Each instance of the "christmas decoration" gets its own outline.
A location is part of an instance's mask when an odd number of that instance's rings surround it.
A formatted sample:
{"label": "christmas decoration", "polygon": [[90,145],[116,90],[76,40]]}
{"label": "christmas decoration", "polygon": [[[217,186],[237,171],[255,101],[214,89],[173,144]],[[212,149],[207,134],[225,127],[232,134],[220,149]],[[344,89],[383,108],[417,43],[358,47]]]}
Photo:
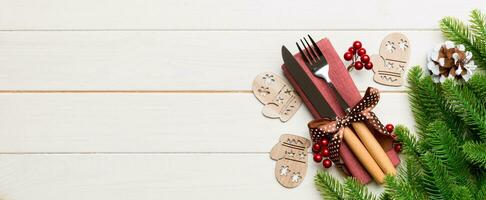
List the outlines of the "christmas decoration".
{"label": "christmas decoration", "polygon": [[290,84],[283,80],[284,79],[273,73],[269,72],[265,72],[260,74],[255,78],[253,83],[252,88],[253,93],[258,100],[265,105],[262,111],[263,115],[272,118],[280,118],[281,121],[284,122],[288,121],[295,113],[299,108],[301,104],[301,99],[294,91]]}
{"label": "christmas decoration", "polygon": [[323,166],[326,168],[330,168],[332,165],[332,161],[329,159],[325,159],[323,162]]}
{"label": "christmas decoration", "polygon": [[373,64],[370,60],[370,58],[366,53],[366,49],[362,47],[362,43],[359,41],[354,41],[353,44],[343,56],[346,61],[351,61],[351,62],[348,66],[348,70],[354,69],[359,70],[363,69],[363,67],[364,67],[369,70],[373,68]]}
{"label": "christmas decoration", "polygon": [[[275,176],[278,182],[283,186],[289,188],[293,188],[298,186],[303,180],[306,174],[307,168],[307,149],[310,145],[310,141],[308,139],[295,135],[285,134],[280,136],[279,141],[272,149],[270,153],[270,157],[274,160],[276,160],[275,172]],[[318,157],[314,156],[314,160],[319,159]]]}
{"label": "christmas decoration", "polygon": [[373,78],[374,81],[380,84],[390,86],[401,86],[403,81],[403,74],[407,67],[410,54],[410,43],[406,35],[399,33],[391,33],[385,37],[382,41],[380,46],[379,55],[375,54],[371,56],[371,60],[375,65],[373,68],[374,75]]}
{"label": "christmas decoration", "polygon": [[[361,164],[377,183],[384,183],[385,174],[394,175],[397,173],[394,165],[378,142],[369,142],[376,138],[370,131],[369,135],[372,137],[361,137],[358,132],[359,139],[350,131],[346,131],[351,124],[355,122],[363,122],[363,126],[368,127],[379,137],[385,138],[390,137],[391,133],[386,130],[372,110],[379,100],[379,93],[377,89],[373,88],[368,88],[363,98],[350,111],[347,115],[334,119],[323,118],[314,120],[308,123],[309,131],[316,150],[320,149],[321,155],[328,154],[330,159],[338,166],[342,166],[342,162],[340,154],[342,141],[345,141],[349,146],[351,150],[356,156]],[[329,147],[324,146],[320,146],[323,140],[327,140],[330,139],[329,143]],[[331,167],[330,163],[323,163],[324,168]],[[381,149],[382,154],[375,153]],[[375,152],[374,157],[370,152]],[[366,147],[362,144],[368,144]],[[357,139],[352,139],[353,136]],[[388,158],[388,164],[386,161]]]}
{"label": "christmas decoration", "polygon": [[454,42],[446,41],[445,43],[441,44],[434,48],[427,58],[428,60],[427,67],[430,71],[432,75],[434,82],[438,83],[442,83],[448,78],[465,79],[463,80],[468,81],[476,69],[477,68],[472,59],[472,53],[465,50],[465,46],[460,44],[455,46]]}
{"label": "christmas decoration", "polygon": [[402,145],[398,143],[394,145],[394,150],[398,152],[401,152]]}
{"label": "christmas decoration", "polygon": [[313,159],[315,162],[320,163],[321,162],[323,158],[321,154],[317,153],[315,153],[313,157]]}
{"label": "christmas decoration", "polygon": [[465,23],[456,18],[450,17],[443,18],[440,22],[440,27],[443,34],[446,38],[456,43],[464,45],[465,49],[471,52],[474,57],[474,61],[477,66],[482,69],[486,71],[486,32],[485,15],[478,10],[473,10],[470,15],[471,19],[469,20],[470,24]]}
{"label": "christmas decoration", "polygon": [[[446,81],[442,84],[435,84],[430,76],[424,76],[421,67],[415,67],[410,70],[408,75],[409,89],[408,93],[416,124],[417,136],[411,134],[408,129],[400,125],[394,128],[394,133],[398,135],[398,142],[394,146],[395,151],[403,151],[407,165],[400,169],[398,176],[385,178],[385,190],[379,199],[421,199],[486,199],[486,75],[476,73],[469,81],[463,84],[457,84],[454,79]],[[368,192],[366,187],[360,184],[354,179],[349,177],[342,183],[335,179],[327,172],[321,171],[315,176],[315,182],[318,189],[326,199],[378,199],[375,195]]]}
{"label": "christmas decoration", "polygon": [[392,133],[394,129],[394,126],[391,124],[387,124],[385,127],[386,130],[390,133]]}

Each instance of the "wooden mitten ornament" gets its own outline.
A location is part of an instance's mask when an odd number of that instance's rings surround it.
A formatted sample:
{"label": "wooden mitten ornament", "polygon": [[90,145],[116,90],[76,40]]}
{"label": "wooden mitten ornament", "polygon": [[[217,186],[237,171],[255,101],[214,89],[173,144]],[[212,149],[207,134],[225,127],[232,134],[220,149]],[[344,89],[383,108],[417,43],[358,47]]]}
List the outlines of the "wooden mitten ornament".
{"label": "wooden mitten ornament", "polygon": [[410,53],[410,43],[408,39],[404,34],[400,33],[391,33],[384,38],[381,43],[380,48],[379,55],[371,55],[371,60],[374,65],[373,69],[374,75],[374,81],[380,84],[390,86],[401,86],[403,82],[403,75],[405,71],[408,64]]}
{"label": "wooden mitten ornament", "polygon": [[255,78],[253,83],[252,88],[253,93],[259,101],[265,105],[262,111],[263,115],[272,118],[280,118],[281,122],[285,122],[291,118],[301,105],[301,100],[292,87],[284,79],[273,73],[266,72],[261,74],[260,74]]}
{"label": "wooden mitten ornament", "polygon": [[280,136],[279,142],[273,147],[270,153],[270,157],[274,160],[276,160],[275,175],[278,182],[283,186],[287,188],[293,188],[298,186],[303,180],[306,174],[307,168],[307,149],[310,145],[310,140],[303,137],[298,136],[289,134],[285,134]]}

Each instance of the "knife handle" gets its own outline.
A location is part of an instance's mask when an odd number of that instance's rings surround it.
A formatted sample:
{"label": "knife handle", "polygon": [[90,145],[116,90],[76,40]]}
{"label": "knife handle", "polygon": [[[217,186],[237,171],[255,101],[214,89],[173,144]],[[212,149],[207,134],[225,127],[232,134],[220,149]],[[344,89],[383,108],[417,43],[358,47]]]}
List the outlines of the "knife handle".
{"label": "knife handle", "polygon": [[354,122],[356,123],[352,123],[352,125],[357,134],[359,138],[373,158],[383,171],[385,174],[396,175],[396,170],[394,166],[389,158],[381,146],[373,135],[368,128],[363,122]]}
{"label": "knife handle", "polygon": [[344,130],[344,135],[343,133],[344,141],[346,142],[353,153],[358,159],[360,162],[377,183],[381,184],[385,181],[384,180],[385,175],[381,169],[370,154],[365,147],[350,128],[346,127]]}

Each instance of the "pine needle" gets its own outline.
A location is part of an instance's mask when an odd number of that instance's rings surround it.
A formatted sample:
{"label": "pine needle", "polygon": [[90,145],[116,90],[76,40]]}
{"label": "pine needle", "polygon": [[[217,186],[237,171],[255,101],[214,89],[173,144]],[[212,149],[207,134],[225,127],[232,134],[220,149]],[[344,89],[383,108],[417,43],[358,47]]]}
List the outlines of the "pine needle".
{"label": "pine needle", "polygon": [[480,167],[484,170],[486,170],[486,142],[481,143],[475,142],[466,142],[463,146],[463,151],[467,159],[472,163]]}
{"label": "pine needle", "polygon": [[441,121],[437,121],[430,124],[427,130],[429,131],[428,137],[423,139],[423,142],[427,144],[428,151],[434,155],[438,159],[442,162],[448,174],[455,174],[450,178],[456,183],[467,187],[473,190],[474,180],[472,176],[469,172],[468,163],[464,159],[464,154],[462,153],[461,144],[454,134],[452,134],[452,130],[448,129],[445,123]]}
{"label": "pine needle", "polygon": [[484,107],[486,107],[486,75],[475,73],[467,83],[467,87],[471,89],[472,91],[476,96],[478,100],[480,100]]}
{"label": "pine needle", "polygon": [[378,200],[373,194],[368,191],[367,187],[358,182],[355,178],[347,177],[344,184],[345,185],[344,192],[346,199],[363,200]]}
{"label": "pine needle", "polygon": [[428,152],[423,156],[423,160],[427,168],[426,172],[426,176],[424,177],[424,181],[425,189],[430,197],[433,199],[449,199],[452,195],[452,188],[449,186],[455,184],[451,179],[451,174],[448,173],[446,167],[437,157],[433,155],[429,152]]}
{"label": "pine needle", "polygon": [[471,18],[470,23],[471,21],[471,30],[474,39],[475,45],[481,53],[482,54],[475,57],[474,56],[473,54],[473,60],[478,60],[482,59],[483,62],[486,61],[486,17],[480,10],[476,9],[472,11],[470,16]]}
{"label": "pine needle", "polygon": [[314,181],[318,190],[323,198],[324,199],[333,199],[344,200],[344,189],[340,182],[330,175],[328,172],[324,171],[318,171],[315,177]]}
{"label": "pine needle", "polygon": [[455,113],[470,127],[472,131],[476,133],[481,139],[486,140],[486,112],[485,108],[471,91],[468,87],[462,87],[458,85],[452,80],[448,80],[442,84],[446,100],[449,107]]}
{"label": "pine needle", "polygon": [[403,144],[403,148],[402,152],[407,155],[416,160],[422,155],[424,151],[420,148],[416,137],[412,135],[408,129],[405,126],[401,125],[397,125],[397,127],[395,127],[395,134],[398,136],[398,140]]}
{"label": "pine needle", "polygon": [[446,123],[452,130],[456,130],[463,137],[464,135],[468,136],[468,132],[465,125],[458,116],[454,115],[447,106],[440,85],[436,84],[431,80],[430,76],[424,77],[422,70],[419,66],[411,68],[408,75],[409,88],[408,92],[411,108],[416,122],[417,134],[421,137],[425,137],[427,133],[427,126],[432,122],[439,119],[446,122]]}
{"label": "pine needle", "polygon": [[486,56],[485,54],[482,54],[482,47],[476,43],[475,38],[472,33],[468,25],[456,18],[450,17],[446,17],[441,20],[439,25],[444,36],[450,40],[458,44],[463,44],[467,50],[472,52],[473,56],[473,60],[477,63],[480,68],[486,69],[486,63],[484,59]]}

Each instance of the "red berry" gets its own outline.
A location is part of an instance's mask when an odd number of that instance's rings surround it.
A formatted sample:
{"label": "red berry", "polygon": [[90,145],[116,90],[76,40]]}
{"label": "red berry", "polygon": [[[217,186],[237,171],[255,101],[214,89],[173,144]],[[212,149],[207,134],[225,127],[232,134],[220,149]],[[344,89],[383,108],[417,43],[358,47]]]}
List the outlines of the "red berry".
{"label": "red berry", "polygon": [[321,152],[321,155],[325,157],[329,157],[330,156],[330,152],[328,148],[324,148]]}
{"label": "red berry", "polygon": [[322,145],[324,147],[328,146],[329,142],[329,140],[327,139],[323,139],[320,141],[320,145]]}
{"label": "red berry", "polygon": [[394,150],[397,152],[401,152],[402,145],[398,143],[394,145]]}
{"label": "red berry", "polygon": [[357,54],[360,56],[364,55],[365,53],[366,55],[366,50],[363,48],[361,48],[357,50]]}
{"label": "red berry", "polygon": [[353,54],[355,54],[356,53],[354,48],[353,47],[349,47],[348,49],[348,53],[349,52]]}
{"label": "red berry", "polygon": [[323,157],[319,154],[314,154],[313,159],[314,161],[318,163],[322,161]]}
{"label": "red berry", "polygon": [[371,62],[369,62],[365,64],[365,68],[368,70],[372,69],[373,67],[373,63]]}
{"label": "red berry", "polygon": [[385,127],[386,129],[389,133],[393,132],[394,128],[395,127],[391,124],[387,124]]}
{"label": "red berry", "polygon": [[323,166],[326,168],[330,168],[332,165],[332,161],[329,159],[325,159],[323,162]]}
{"label": "red berry", "polygon": [[365,54],[361,56],[360,59],[362,62],[367,63],[370,61],[370,57],[367,55]]}
{"label": "red berry", "polygon": [[353,48],[356,50],[360,49],[362,47],[362,43],[359,41],[355,41],[353,44]]}
{"label": "red berry", "polygon": [[347,51],[344,55],[344,59],[347,61],[350,61],[352,59],[353,55],[352,53],[348,52]]}
{"label": "red berry", "polygon": [[315,153],[319,152],[321,148],[320,144],[316,143],[315,143],[312,148],[312,151]]}
{"label": "red berry", "polygon": [[363,63],[359,61],[356,61],[354,64],[355,69],[360,70],[363,68]]}

